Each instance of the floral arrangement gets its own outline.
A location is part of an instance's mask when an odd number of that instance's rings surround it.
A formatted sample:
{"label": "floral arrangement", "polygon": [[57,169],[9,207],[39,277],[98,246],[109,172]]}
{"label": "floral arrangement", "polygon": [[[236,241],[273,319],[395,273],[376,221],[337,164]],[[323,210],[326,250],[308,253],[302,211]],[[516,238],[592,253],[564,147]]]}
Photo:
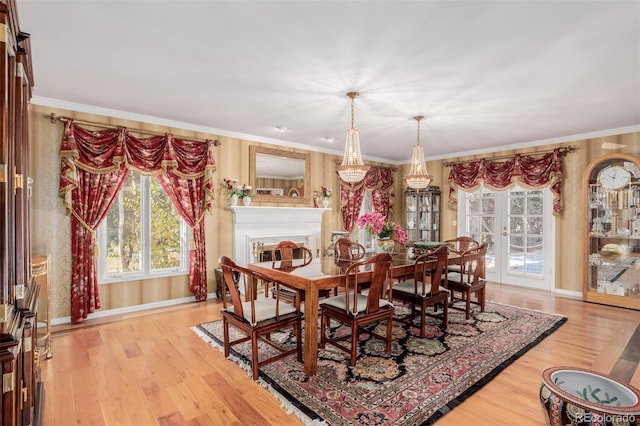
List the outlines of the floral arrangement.
{"label": "floral arrangement", "polygon": [[325,198],[330,198],[332,195],[332,190],[327,188],[323,186],[321,187],[322,193],[322,197]]}
{"label": "floral arrangement", "polygon": [[240,185],[238,179],[230,179],[224,178],[222,184],[223,188],[226,190],[227,198],[237,194],[238,198],[252,197],[251,191],[252,187],[248,185],[244,184]]}
{"label": "floral arrangement", "polygon": [[394,239],[401,243],[407,242],[407,235],[402,226],[392,221],[387,220],[381,213],[375,211],[373,212],[366,213],[359,217],[357,221],[358,226],[362,227],[371,235],[381,239],[395,237]]}
{"label": "floral arrangement", "polygon": [[252,198],[254,194],[251,194],[252,186],[243,184],[238,188],[237,193],[238,197],[241,199],[248,197],[248,198]]}

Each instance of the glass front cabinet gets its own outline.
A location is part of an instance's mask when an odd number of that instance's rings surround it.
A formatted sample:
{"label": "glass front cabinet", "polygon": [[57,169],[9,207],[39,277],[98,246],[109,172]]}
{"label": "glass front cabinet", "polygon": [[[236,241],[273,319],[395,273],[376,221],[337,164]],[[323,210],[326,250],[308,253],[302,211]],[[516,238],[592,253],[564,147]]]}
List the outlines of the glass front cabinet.
{"label": "glass front cabinet", "polygon": [[440,188],[430,186],[421,190],[407,189],[405,193],[405,220],[404,225],[409,241],[440,241]]}
{"label": "glass front cabinet", "polygon": [[640,158],[623,154],[612,154],[600,158],[588,166],[583,177],[586,208],[585,232],[586,238],[585,263],[587,270],[583,287],[583,296],[585,301],[640,310]]}

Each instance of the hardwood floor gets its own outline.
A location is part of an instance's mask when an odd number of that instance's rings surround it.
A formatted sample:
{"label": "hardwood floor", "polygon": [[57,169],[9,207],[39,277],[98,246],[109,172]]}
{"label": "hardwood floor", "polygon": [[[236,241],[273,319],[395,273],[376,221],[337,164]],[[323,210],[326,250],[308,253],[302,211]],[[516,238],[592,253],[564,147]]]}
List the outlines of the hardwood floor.
{"label": "hardwood floor", "polygon": [[[201,340],[189,327],[220,318],[221,302],[214,300],[92,321],[79,326],[55,326],[52,341],[53,359],[41,360],[42,376],[45,386],[44,425],[270,425],[301,425],[300,421],[280,408],[280,403],[265,389],[260,387],[232,362],[225,359],[222,353]],[[481,425],[544,425],[543,412],[538,401],[538,391],[541,371],[548,366],[564,365],[582,367],[613,375],[640,388],[640,369],[638,365],[640,332],[640,312],[588,303],[543,292],[522,289],[490,283],[487,288],[487,300],[565,315],[569,320],[555,332],[508,367],[493,380],[439,421],[438,425],[476,424]]]}

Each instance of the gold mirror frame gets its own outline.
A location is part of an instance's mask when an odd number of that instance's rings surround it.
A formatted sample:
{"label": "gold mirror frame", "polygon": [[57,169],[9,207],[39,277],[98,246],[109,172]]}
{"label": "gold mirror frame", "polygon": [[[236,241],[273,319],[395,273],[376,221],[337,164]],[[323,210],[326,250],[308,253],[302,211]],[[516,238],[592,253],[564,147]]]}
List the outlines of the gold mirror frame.
{"label": "gold mirror frame", "polygon": [[[254,201],[275,202],[301,204],[309,204],[311,199],[310,194],[310,181],[309,177],[310,163],[310,158],[309,154],[262,147],[250,145],[250,172],[249,176],[250,184],[254,190]],[[286,195],[272,195],[258,194],[258,179],[256,171],[257,159],[257,154],[260,154],[304,160],[304,172],[303,195],[297,197],[288,195],[289,190]]]}

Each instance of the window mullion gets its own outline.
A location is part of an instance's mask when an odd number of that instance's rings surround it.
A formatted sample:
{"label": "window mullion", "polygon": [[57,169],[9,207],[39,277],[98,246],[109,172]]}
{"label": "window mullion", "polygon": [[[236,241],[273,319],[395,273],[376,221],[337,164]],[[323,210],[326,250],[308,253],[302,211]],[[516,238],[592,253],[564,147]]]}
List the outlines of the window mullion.
{"label": "window mullion", "polygon": [[150,177],[145,175],[146,176],[141,176],[142,187],[141,196],[141,234],[142,238],[141,249],[141,254],[142,270],[144,274],[150,274],[150,228],[151,216],[150,199],[151,195],[150,186]]}

